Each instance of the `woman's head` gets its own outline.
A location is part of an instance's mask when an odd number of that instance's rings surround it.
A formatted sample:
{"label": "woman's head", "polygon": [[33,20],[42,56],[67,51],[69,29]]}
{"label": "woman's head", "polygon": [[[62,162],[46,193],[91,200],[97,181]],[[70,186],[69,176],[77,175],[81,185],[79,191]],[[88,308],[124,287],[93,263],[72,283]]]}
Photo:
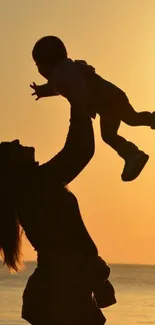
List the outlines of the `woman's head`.
{"label": "woman's head", "polygon": [[64,44],[58,37],[54,36],[45,36],[37,41],[32,51],[32,56],[36,64],[41,75],[43,75],[47,80],[49,77],[50,72],[51,74],[51,69],[59,62],[67,58],[67,52],[66,48]]}
{"label": "woman's head", "polygon": [[20,264],[20,260],[21,230],[19,222],[17,213],[18,201],[18,196],[21,190],[22,180],[28,176],[28,172],[30,171],[30,167],[35,165],[34,154],[34,148],[30,147],[25,147],[20,144],[19,140],[15,140],[11,142],[4,142],[0,143],[0,205],[0,254],[1,254],[5,264],[7,265],[10,270],[18,271],[18,267]]}
{"label": "woman's head", "polygon": [[35,162],[34,153],[35,152],[33,147],[29,147],[21,145],[19,141],[20,140],[15,140],[11,142],[4,142],[0,143],[0,165],[2,165],[2,164],[7,168],[9,169],[14,168],[19,168],[19,165],[21,168],[27,164],[31,164]]}

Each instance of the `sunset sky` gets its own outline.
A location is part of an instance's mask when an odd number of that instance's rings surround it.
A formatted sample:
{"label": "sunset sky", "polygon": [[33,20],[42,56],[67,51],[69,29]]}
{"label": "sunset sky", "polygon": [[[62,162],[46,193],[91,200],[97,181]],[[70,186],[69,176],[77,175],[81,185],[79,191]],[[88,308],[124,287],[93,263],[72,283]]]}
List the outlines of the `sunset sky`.
{"label": "sunset sky", "polygon": [[[84,59],[90,64],[95,66],[98,73],[124,90],[127,94],[132,104],[138,112],[147,109],[153,112],[155,105],[155,0],[98,0],[94,1],[86,0],[60,0],[56,1],[46,0],[13,0],[3,0],[0,4],[1,15],[0,28],[1,50],[0,49],[1,70],[0,87],[1,91],[0,102],[0,141],[9,140],[19,138],[22,144],[36,146],[36,160],[42,163],[54,156],[63,146],[69,126],[69,103],[61,97],[44,99],[36,102],[31,95],[30,83],[34,81],[39,84],[46,82],[38,73],[31,57],[31,51],[36,40],[45,35],[55,35],[61,38],[65,42],[70,57],[74,59]],[[97,245],[100,253],[107,262],[120,263],[146,263],[155,264],[155,135],[155,131],[145,127],[134,128],[121,124],[120,133],[135,143],[143,150],[150,155],[150,159],[143,172],[137,180],[126,184],[122,182],[120,177],[124,162],[114,151],[103,142],[100,135],[99,117],[93,122],[95,131],[96,149],[94,158],[81,174],[70,184],[70,188],[78,198],[84,222]],[[24,259],[31,260],[35,258],[34,252],[26,240],[23,241]]]}

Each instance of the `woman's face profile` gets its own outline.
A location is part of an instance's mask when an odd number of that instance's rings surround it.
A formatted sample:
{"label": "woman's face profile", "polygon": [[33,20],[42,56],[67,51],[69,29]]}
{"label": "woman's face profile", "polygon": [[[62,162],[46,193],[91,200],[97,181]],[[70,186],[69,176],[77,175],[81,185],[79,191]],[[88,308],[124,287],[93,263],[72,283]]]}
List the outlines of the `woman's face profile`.
{"label": "woman's face profile", "polygon": [[10,144],[12,144],[10,150],[10,163],[15,164],[22,164],[29,163],[27,164],[34,163],[35,159],[35,151],[34,147],[24,146],[20,144],[19,140],[15,140]]}

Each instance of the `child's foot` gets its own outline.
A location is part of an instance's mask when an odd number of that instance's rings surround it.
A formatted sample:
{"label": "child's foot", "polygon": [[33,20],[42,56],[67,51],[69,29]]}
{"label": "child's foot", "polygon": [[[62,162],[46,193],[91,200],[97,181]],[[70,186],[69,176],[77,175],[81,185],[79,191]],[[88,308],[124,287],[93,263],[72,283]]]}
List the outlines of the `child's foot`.
{"label": "child's foot", "polygon": [[152,112],[152,118],[151,125],[151,129],[155,129],[155,112]]}
{"label": "child's foot", "polygon": [[128,182],[133,180],[137,178],[143,169],[149,158],[149,155],[146,154],[142,151],[139,150],[132,155],[130,155],[127,159],[126,157],[124,169],[122,174],[121,177],[124,182]]}

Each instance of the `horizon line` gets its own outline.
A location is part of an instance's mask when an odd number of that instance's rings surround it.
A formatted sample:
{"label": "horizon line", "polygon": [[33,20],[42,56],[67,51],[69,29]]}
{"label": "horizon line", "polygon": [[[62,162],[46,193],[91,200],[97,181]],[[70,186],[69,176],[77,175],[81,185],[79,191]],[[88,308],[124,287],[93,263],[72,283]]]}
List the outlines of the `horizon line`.
{"label": "horizon line", "polygon": [[[138,265],[145,266],[155,266],[155,263],[139,263],[129,262],[131,263],[127,262],[128,263],[124,262],[107,262],[107,264],[112,265],[135,265],[140,266]],[[27,263],[37,263],[37,260],[25,260],[22,262]]]}

